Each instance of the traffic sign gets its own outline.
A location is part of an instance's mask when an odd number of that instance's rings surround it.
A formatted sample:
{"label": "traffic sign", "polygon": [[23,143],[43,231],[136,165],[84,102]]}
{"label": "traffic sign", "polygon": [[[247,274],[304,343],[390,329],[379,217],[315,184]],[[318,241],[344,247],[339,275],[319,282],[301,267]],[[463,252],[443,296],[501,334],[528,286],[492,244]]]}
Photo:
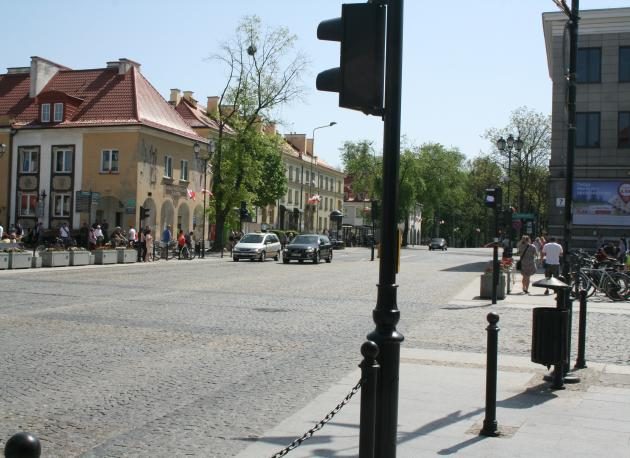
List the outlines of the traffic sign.
{"label": "traffic sign", "polygon": [[512,215],[512,219],[515,220],[534,220],[535,218],[535,214],[533,213],[513,213]]}

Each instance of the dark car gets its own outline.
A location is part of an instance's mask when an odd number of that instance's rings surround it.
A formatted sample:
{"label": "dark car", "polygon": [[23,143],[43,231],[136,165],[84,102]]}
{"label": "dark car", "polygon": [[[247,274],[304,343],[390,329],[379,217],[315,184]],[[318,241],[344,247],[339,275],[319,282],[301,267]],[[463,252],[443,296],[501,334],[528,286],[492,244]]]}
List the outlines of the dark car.
{"label": "dark car", "polygon": [[446,251],[447,249],[447,243],[445,239],[443,238],[433,238],[429,243],[429,250],[439,250]]}
{"label": "dark car", "polygon": [[313,234],[300,234],[295,237],[286,247],[283,251],[283,263],[287,264],[292,260],[296,260],[301,263],[305,260],[309,260],[316,264],[323,258],[328,264],[332,261],[333,255],[333,246],[329,238],[325,235]]}
{"label": "dark car", "polygon": [[334,238],[330,238],[330,241],[333,247],[333,249],[344,249],[345,247],[345,242],[342,240],[341,240]]}

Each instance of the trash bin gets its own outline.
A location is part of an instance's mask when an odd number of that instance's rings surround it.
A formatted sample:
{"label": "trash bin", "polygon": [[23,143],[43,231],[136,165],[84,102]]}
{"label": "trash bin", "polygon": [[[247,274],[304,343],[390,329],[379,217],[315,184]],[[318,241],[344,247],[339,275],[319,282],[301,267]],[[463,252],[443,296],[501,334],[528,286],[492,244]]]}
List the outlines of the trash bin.
{"label": "trash bin", "polygon": [[531,362],[538,363],[547,366],[547,367],[561,363],[566,360],[568,339],[567,333],[568,325],[568,310],[548,307],[533,308],[532,346],[531,351]]}

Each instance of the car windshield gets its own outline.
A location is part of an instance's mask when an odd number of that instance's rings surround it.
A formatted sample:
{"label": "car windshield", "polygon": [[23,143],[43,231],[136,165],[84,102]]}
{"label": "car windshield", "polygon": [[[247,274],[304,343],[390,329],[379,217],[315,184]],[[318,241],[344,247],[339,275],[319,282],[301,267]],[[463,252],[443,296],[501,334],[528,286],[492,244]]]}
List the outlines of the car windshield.
{"label": "car windshield", "polygon": [[318,237],[314,235],[310,236],[306,235],[297,235],[291,243],[292,244],[309,244],[318,243]]}
{"label": "car windshield", "polygon": [[242,243],[261,243],[263,240],[263,236],[258,234],[248,234],[244,236],[243,236],[240,241]]}
{"label": "car windshield", "polygon": [[442,243],[443,241],[443,239],[439,238],[434,238],[433,240],[432,238],[432,243]]}

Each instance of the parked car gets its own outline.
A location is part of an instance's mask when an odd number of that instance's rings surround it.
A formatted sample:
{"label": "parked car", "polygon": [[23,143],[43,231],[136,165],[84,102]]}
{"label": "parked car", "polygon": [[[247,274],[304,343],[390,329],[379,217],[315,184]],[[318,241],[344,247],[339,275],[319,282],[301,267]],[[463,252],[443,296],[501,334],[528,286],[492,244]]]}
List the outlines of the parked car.
{"label": "parked car", "polygon": [[271,257],[278,262],[282,248],[277,235],[273,233],[248,233],[243,236],[234,247],[232,253],[233,261],[237,262],[241,259],[245,259],[256,260],[264,262],[267,257]]}
{"label": "parked car", "polygon": [[429,250],[439,250],[446,251],[447,249],[447,243],[445,239],[443,238],[433,238],[429,243]]}
{"label": "parked car", "polygon": [[283,263],[287,264],[292,260],[296,260],[301,263],[305,260],[310,260],[315,264],[319,263],[322,258],[328,263],[332,262],[333,254],[333,246],[329,238],[325,235],[313,234],[300,234],[295,237],[286,247],[283,252]]}
{"label": "parked car", "polygon": [[345,242],[342,240],[337,239],[333,238],[330,238],[330,241],[332,245],[333,249],[344,249],[345,247]]}

